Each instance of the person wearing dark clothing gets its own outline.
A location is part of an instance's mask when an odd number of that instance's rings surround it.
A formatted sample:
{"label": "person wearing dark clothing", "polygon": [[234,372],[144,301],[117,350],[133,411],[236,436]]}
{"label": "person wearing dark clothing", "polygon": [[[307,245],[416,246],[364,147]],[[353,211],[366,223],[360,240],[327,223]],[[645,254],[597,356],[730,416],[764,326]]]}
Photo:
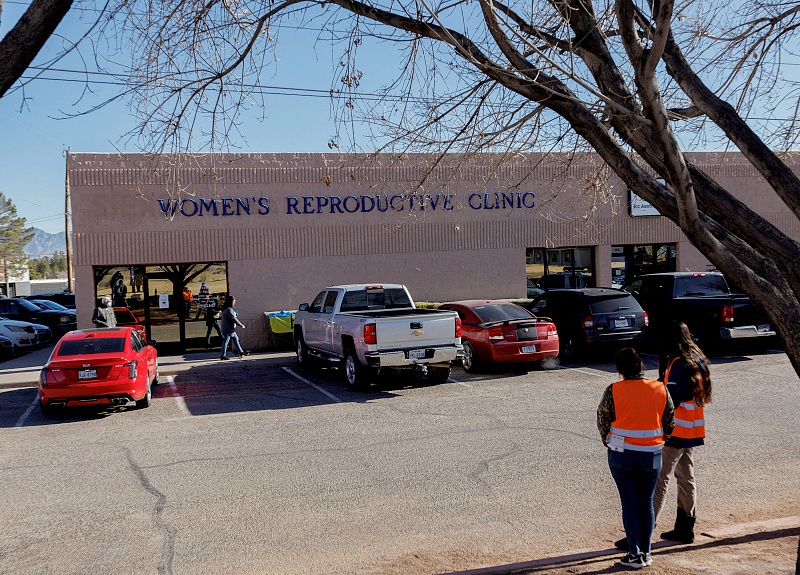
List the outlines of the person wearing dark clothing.
{"label": "person wearing dark clothing", "polygon": [[221,314],[220,310],[215,305],[212,307],[207,307],[205,310],[205,321],[207,328],[207,347],[211,347],[211,341],[212,333],[215,329],[220,338],[223,338],[220,324]]}
{"label": "person wearing dark clothing", "polygon": [[239,321],[234,306],[236,301],[234,297],[229,295],[226,299],[221,316],[221,324],[223,341],[220,360],[228,360],[227,351],[230,342],[231,348],[234,352],[238,348],[238,356],[240,359],[245,355],[249,355],[249,351],[243,350],[235,330],[237,326],[244,329],[245,325]]}
{"label": "person wearing dark clothing", "polygon": [[704,406],[711,402],[711,384],[708,360],[693,340],[687,326],[681,322],[673,322],[670,328],[664,382],[675,406],[675,430],[663,449],[663,465],[656,488],[654,500],[654,508],[656,517],[662,509],[671,474],[677,479],[677,515],[674,529],[661,534],[663,539],[689,543],[694,542],[694,526],[696,519],[696,486],[694,468],[694,448],[704,444],[705,432]]}
{"label": "person wearing dark clothing", "polygon": [[96,327],[116,327],[116,317],[113,309],[111,300],[107,297],[102,297],[100,304],[94,311],[92,321]]}
{"label": "person wearing dark clothing", "polygon": [[120,278],[114,287],[113,292],[113,298],[114,306],[119,307],[128,307],[127,298],[126,300],[127,293],[127,289],[122,278]]}
{"label": "person wearing dark clothing", "polygon": [[661,451],[674,426],[672,402],[663,384],[643,377],[641,360],[634,348],[624,348],[617,353],[615,359],[617,370],[623,379],[611,384],[605,391],[597,411],[597,426],[604,444],[607,448],[608,464],[620,496],[623,522],[629,549],[620,562],[623,567],[640,568],[651,564],[651,541],[655,523],[653,496],[661,467]]}

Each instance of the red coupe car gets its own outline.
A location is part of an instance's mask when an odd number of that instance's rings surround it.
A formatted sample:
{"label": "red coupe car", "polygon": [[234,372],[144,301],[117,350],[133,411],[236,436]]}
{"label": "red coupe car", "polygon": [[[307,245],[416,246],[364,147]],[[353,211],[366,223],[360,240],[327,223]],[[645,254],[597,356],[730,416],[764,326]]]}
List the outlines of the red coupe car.
{"label": "red coupe car", "polygon": [[559,339],[555,325],[550,319],[537,317],[526,309],[510,302],[491,300],[471,300],[442,304],[439,309],[449,309],[457,312],[462,321],[462,342],[464,349],[463,368],[468,372],[474,371],[481,362],[511,362],[516,363],[539,362],[559,355]]}
{"label": "red coupe car", "polygon": [[47,363],[41,370],[38,386],[41,411],[46,415],[51,415],[57,410],[79,405],[88,406],[124,405],[132,401],[140,408],[149,407],[151,399],[151,386],[157,382],[158,374],[157,352],[153,346],[143,342],[134,328],[128,327],[91,329],[68,332],[56,345]]}

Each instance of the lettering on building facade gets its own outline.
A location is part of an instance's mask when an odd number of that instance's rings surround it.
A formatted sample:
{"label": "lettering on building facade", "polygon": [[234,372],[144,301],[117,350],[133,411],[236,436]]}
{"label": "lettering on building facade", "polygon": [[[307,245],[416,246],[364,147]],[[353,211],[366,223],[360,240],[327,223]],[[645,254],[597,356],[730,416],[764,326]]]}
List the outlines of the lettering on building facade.
{"label": "lettering on building facade", "polygon": [[[367,213],[374,212],[452,211],[456,208],[454,192],[434,194],[397,194],[293,196],[286,197],[285,211],[287,215],[337,214]],[[177,216],[193,217],[218,216],[267,216],[271,210],[269,197],[245,197],[158,199],[158,204],[164,216],[170,218]],[[489,210],[530,209],[535,208],[535,194],[531,192],[486,192],[469,194],[465,206],[473,210]]]}

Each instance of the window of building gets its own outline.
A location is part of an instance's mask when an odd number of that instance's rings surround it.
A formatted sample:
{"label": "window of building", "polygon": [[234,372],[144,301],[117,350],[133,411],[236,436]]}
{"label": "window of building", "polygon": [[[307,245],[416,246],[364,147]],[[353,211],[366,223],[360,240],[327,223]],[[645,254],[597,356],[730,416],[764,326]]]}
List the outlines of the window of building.
{"label": "window of building", "polygon": [[576,288],[591,287],[595,286],[595,279],[593,267],[593,247],[577,247],[545,248],[526,248],[526,269],[527,297],[533,297],[548,289],[578,287]]}
{"label": "window of building", "polygon": [[638,245],[626,245],[612,246],[612,286],[621,287],[630,283],[636,278],[644,274],[676,271],[676,244],[642,244]]}

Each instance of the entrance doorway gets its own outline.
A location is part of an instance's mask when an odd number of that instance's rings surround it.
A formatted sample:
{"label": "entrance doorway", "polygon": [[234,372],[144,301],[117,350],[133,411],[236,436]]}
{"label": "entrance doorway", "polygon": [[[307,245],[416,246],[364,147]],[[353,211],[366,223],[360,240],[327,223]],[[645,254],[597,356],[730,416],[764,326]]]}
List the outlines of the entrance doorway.
{"label": "entrance doorway", "polygon": [[[111,298],[115,308],[129,308],[138,322],[144,326],[148,340],[156,340],[160,353],[176,353],[205,350],[210,346],[221,346],[221,340],[213,326],[212,318],[210,345],[207,336],[206,316],[221,308],[228,290],[227,264],[223,262],[203,262],[199,263],[165,264],[146,266],[115,266],[94,268],[96,300],[106,296]],[[117,313],[121,317],[127,314]]]}

